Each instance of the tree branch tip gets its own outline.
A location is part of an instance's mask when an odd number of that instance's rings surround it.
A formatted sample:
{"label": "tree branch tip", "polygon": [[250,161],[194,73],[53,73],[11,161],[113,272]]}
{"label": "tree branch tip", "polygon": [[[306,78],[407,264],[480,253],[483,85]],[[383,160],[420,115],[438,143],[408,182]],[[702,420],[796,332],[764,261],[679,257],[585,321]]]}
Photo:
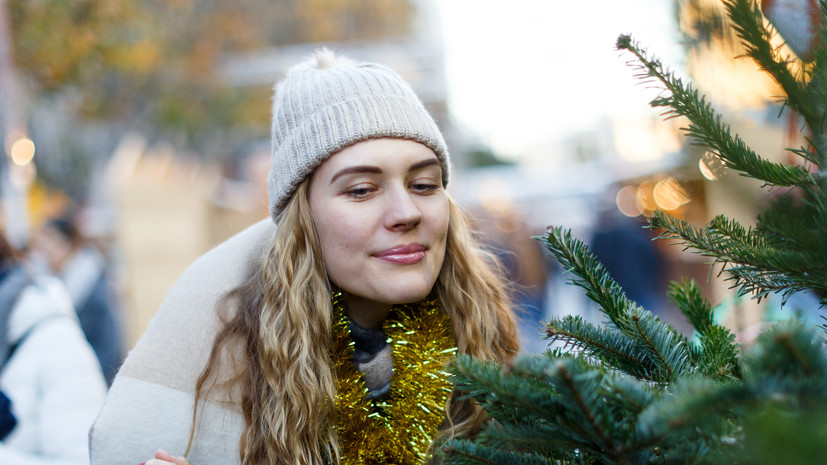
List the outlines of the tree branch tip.
{"label": "tree branch tip", "polygon": [[618,38],[616,44],[616,48],[619,50],[631,50],[632,46],[631,35],[627,34],[621,34]]}

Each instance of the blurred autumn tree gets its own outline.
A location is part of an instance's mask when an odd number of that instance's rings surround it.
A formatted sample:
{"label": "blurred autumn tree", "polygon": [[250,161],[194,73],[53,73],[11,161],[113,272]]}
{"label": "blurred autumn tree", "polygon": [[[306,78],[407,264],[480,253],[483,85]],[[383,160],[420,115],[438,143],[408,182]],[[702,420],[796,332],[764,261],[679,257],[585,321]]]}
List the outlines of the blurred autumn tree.
{"label": "blurred autumn tree", "polygon": [[[68,161],[61,163],[57,154],[51,154],[49,166],[39,165],[40,172],[60,171],[60,165],[78,167],[76,157],[83,157],[89,144],[75,139],[86,137],[80,127],[93,124],[98,135],[103,124],[111,140],[128,128],[137,129],[153,139],[162,139],[206,157],[220,156],[231,147],[252,137],[266,136],[269,126],[270,86],[227,88],[213,72],[217,60],[224,54],[298,43],[367,40],[409,33],[414,10],[411,3],[392,0],[235,0],[231,2],[212,0],[6,0],[6,9],[10,21],[15,63],[28,100],[26,108],[45,107],[61,102],[63,115],[61,134],[51,145],[52,151],[61,150]],[[33,111],[29,112],[29,126],[37,125]],[[60,174],[51,176],[54,183],[61,184]]]}

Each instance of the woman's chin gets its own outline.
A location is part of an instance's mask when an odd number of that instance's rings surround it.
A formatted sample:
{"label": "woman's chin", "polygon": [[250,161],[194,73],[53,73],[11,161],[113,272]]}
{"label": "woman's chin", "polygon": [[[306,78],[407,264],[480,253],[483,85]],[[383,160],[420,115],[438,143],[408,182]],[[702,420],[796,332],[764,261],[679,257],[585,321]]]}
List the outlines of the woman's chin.
{"label": "woman's chin", "polygon": [[388,288],[393,289],[389,294],[388,302],[394,304],[406,304],[418,302],[428,297],[433,289],[434,283],[429,282],[418,285],[412,285],[409,281],[405,287]]}
{"label": "woman's chin", "polygon": [[379,292],[375,293],[366,292],[360,293],[351,292],[351,294],[357,296],[361,299],[374,302],[393,305],[408,304],[418,302],[426,298],[430,295],[433,286],[405,286],[404,288],[394,287],[391,285]]}

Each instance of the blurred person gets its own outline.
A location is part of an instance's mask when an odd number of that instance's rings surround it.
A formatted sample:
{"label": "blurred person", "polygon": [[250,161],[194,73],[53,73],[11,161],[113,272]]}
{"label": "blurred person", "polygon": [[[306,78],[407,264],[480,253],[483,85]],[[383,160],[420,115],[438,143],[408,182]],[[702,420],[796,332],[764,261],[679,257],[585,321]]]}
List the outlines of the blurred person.
{"label": "blurred person", "polygon": [[628,217],[612,206],[603,209],[600,214],[590,241],[589,247],[611,276],[621,287],[629,299],[660,316],[664,316],[665,306],[666,280],[664,276],[664,263],[659,251],[652,242],[654,236],[644,227],[646,223],[639,218]]}
{"label": "blurred person", "polygon": [[31,273],[21,265],[20,254],[13,249],[0,230],[0,365],[0,464],[29,465],[88,465],[88,430],[104,400],[106,387],[99,365],[80,328],[68,294],[59,280],[50,276]]}
{"label": "blurred person", "polygon": [[62,280],[70,296],[84,334],[94,350],[102,369],[109,386],[123,360],[124,350],[123,332],[116,294],[111,281],[106,259],[99,249],[84,238],[71,219],[65,218],[57,218],[45,223],[32,240],[30,256]]}
{"label": "blurred person", "polygon": [[454,394],[443,365],[457,352],[504,363],[520,350],[517,332],[502,272],[476,241],[463,214],[446,193],[450,162],[443,136],[410,86],[391,70],[380,65],[355,62],[323,50],[293,68],[277,86],[273,102],[272,161],[269,179],[270,217],[215,248],[195,262],[178,281],[120,370],[91,434],[92,465],[182,464],[231,464],[420,463],[429,456],[431,443],[453,435],[473,434],[487,418],[482,407]]}
{"label": "blurred person", "polygon": [[519,331],[524,352],[533,353],[540,353],[546,350],[548,346],[542,321],[546,318],[546,303],[547,283],[550,273],[545,253],[539,241],[531,237],[537,235],[532,231],[515,205],[509,205],[508,208],[481,212],[480,222],[487,244],[503,264],[509,280],[513,285],[514,304],[519,321]]}

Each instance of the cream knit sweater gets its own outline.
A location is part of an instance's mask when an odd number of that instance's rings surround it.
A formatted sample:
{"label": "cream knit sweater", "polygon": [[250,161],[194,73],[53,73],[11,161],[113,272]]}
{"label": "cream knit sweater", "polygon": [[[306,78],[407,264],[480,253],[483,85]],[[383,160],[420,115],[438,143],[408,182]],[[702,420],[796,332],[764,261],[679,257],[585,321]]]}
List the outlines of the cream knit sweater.
{"label": "cream knit sweater", "polygon": [[[242,282],[251,266],[264,251],[274,232],[274,223],[269,218],[254,225],[213,249],[192,264],[175,285],[150,323],[147,330],[130,353],[112,385],[104,405],[90,433],[91,465],[136,465],[151,458],[157,449],[162,448],[175,455],[183,455],[189,437],[196,380],[206,363],[219,323],[215,309],[221,296]],[[187,458],[192,465],[229,465],[239,463],[238,443],[244,424],[239,408],[238,393],[224,390],[213,394],[204,407],[193,447]]]}

